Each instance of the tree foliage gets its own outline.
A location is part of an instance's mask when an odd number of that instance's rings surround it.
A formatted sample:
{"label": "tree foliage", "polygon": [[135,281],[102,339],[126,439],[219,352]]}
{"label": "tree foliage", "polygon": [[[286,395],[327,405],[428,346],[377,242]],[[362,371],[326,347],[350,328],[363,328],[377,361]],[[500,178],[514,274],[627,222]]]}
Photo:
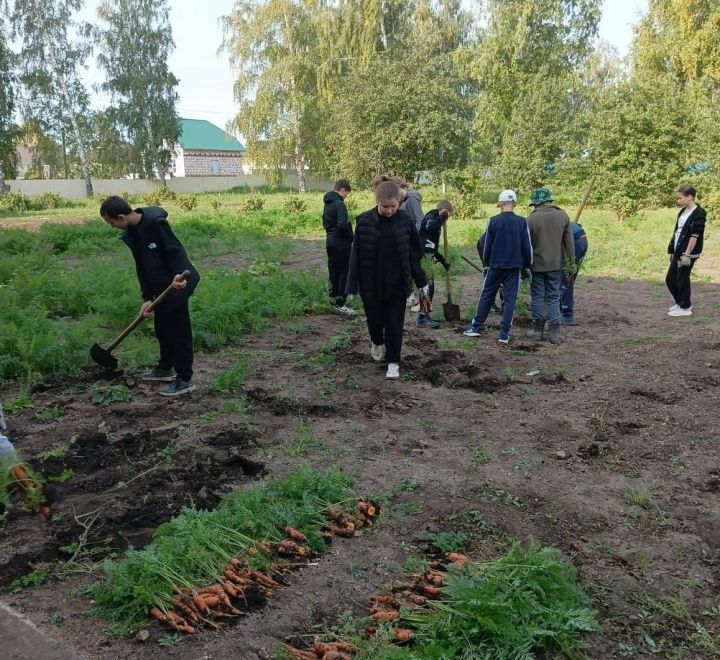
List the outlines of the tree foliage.
{"label": "tree foliage", "polygon": [[[14,176],[16,163],[15,148],[17,132],[14,122],[15,94],[15,82],[12,58],[12,54],[7,44],[7,32],[4,19],[0,17],[0,198],[6,190],[5,180]],[[5,10],[4,3],[0,0],[0,10]]]}
{"label": "tree foliage", "polygon": [[[109,153],[111,161],[122,152],[126,152],[130,171],[145,178],[153,178],[156,174],[163,180],[171,162],[172,148],[178,139],[179,121],[176,110],[178,80],[168,68],[168,58],[174,47],[167,0],[105,0],[97,10],[103,25],[93,30],[101,46],[97,60],[107,77],[102,88],[111,95],[114,105],[111,122],[105,121],[95,127],[106,126],[110,132],[103,138],[113,142],[113,133],[117,132],[115,144]],[[130,149],[116,150],[123,138],[129,143]]]}

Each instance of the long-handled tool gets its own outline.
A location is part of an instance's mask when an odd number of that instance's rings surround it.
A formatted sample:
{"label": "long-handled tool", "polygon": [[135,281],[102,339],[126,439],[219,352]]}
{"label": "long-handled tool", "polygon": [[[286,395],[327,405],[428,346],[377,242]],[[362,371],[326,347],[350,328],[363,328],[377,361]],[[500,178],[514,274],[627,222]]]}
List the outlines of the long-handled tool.
{"label": "long-handled tool", "polygon": [[[446,269],[445,274],[446,278],[447,300],[443,305],[443,313],[445,321],[460,321],[461,317],[459,305],[453,303],[452,299],[450,279],[449,270]],[[446,223],[443,223],[444,254],[446,262],[448,261],[448,255],[449,251],[448,246]]]}
{"label": "long-handled tool", "polygon": [[585,192],[575,216],[574,221],[576,223],[579,221],[581,214],[589,199],[591,193],[596,181],[596,177],[597,176],[593,175],[586,188]]}
{"label": "long-handled tool", "polygon": [[[139,314],[135,319],[107,348],[103,348],[97,343],[92,346],[90,350],[91,358],[98,364],[108,370],[113,370],[117,368],[118,364],[118,360],[112,355],[112,351],[133,331],[145,320],[145,316]],[[151,312],[165,300],[171,293],[174,290],[171,284],[153,301],[146,311],[147,313]],[[180,281],[186,280],[190,275],[190,271],[187,270],[180,274]]]}
{"label": "long-handled tool", "polygon": [[484,274],[484,273],[483,269],[478,266],[472,261],[463,255],[460,257],[467,263],[478,271],[482,274]]}

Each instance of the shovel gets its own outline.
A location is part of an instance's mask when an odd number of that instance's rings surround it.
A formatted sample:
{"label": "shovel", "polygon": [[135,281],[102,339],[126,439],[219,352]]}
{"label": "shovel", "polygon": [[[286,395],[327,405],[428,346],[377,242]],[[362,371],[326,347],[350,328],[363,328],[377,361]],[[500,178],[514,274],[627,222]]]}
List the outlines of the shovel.
{"label": "shovel", "polygon": [[478,266],[472,261],[463,255],[463,256],[460,257],[467,263],[479,272],[484,275],[484,273],[483,269]]}
{"label": "shovel", "polygon": [[[93,361],[108,370],[113,370],[117,368],[118,364],[118,360],[112,355],[112,351],[145,320],[145,316],[139,315],[106,349],[95,343],[90,350],[90,354]],[[167,298],[173,290],[172,283],[154,300],[148,308],[147,313],[151,312]],[[190,271],[186,270],[180,276],[181,281],[186,280],[190,275]]]}
{"label": "shovel", "polygon": [[[461,321],[461,317],[459,305],[453,304],[452,299],[449,270],[445,270],[447,294],[447,300],[443,305],[443,313],[445,321]],[[444,254],[446,262],[448,261],[448,241],[447,236],[446,223],[443,223]]]}

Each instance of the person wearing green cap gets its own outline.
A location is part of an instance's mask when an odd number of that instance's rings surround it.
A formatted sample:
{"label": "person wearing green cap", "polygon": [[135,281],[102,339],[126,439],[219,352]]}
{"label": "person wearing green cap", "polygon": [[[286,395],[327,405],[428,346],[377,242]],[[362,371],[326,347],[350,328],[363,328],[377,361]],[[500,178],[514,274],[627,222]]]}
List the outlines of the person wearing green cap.
{"label": "person wearing green cap", "polygon": [[557,344],[564,342],[560,329],[560,296],[563,279],[563,271],[567,264],[572,264],[574,269],[575,257],[574,240],[567,213],[554,204],[550,190],[544,186],[532,191],[530,204],[533,208],[527,219],[530,232],[534,258],[531,268],[532,273],[531,290],[531,309],[533,326],[525,335],[530,338],[540,340],[544,339],[544,328],[547,321],[550,343]]}

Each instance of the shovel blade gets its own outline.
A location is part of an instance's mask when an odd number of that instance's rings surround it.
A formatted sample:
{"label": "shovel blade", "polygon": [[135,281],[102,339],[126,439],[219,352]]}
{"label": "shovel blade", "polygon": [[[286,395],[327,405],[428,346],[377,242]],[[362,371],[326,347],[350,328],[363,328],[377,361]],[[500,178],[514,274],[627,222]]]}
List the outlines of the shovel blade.
{"label": "shovel blade", "polygon": [[443,311],[444,319],[449,322],[454,321],[458,322],[461,321],[460,307],[456,304],[449,302],[443,303]]}
{"label": "shovel blade", "polygon": [[107,350],[103,348],[98,344],[94,344],[90,350],[90,354],[93,361],[108,370],[113,370],[117,368],[118,364],[118,360]]}

